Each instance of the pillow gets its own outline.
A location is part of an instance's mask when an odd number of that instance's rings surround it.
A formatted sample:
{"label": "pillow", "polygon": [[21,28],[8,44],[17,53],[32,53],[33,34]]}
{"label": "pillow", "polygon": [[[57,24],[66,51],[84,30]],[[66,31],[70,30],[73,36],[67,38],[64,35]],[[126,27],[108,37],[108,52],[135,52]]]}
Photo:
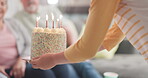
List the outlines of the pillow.
{"label": "pillow", "polygon": [[99,59],[97,58],[101,59],[100,58],[103,59],[112,59],[114,56],[119,46],[120,45],[116,45],[113,49],[108,52],[106,49],[96,53],[97,54],[93,57],[96,59]]}

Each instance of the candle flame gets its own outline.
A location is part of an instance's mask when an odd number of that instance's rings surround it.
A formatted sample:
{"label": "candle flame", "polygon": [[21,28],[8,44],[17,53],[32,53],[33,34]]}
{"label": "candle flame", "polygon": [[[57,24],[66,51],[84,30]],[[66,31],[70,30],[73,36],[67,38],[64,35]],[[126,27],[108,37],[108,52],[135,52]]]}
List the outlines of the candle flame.
{"label": "candle flame", "polygon": [[47,0],[48,4],[57,4],[59,1],[60,0]]}
{"label": "candle flame", "polygon": [[59,21],[59,19],[56,20]]}
{"label": "candle flame", "polygon": [[60,19],[64,18],[62,17],[64,16],[60,15]]}
{"label": "candle flame", "polygon": [[52,16],[52,20],[54,20],[54,16],[52,12],[51,14]]}
{"label": "candle flame", "polygon": [[46,13],[46,20],[48,20],[48,15]]}
{"label": "candle flame", "polygon": [[38,22],[40,20],[40,16],[36,18]]}

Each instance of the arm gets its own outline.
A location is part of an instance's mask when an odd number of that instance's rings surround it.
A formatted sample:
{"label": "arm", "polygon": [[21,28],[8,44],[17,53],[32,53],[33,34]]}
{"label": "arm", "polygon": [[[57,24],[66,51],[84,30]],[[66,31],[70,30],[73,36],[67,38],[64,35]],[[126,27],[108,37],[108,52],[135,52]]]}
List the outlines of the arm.
{"label": "arm", "polygon": [[66,30],[67,36],[67,46],[69,46],[75,43],[78,38],[78,34],[74,24],[69,20],[68,19],[64,19],[63,22],[63,26],[64,24],[63,28]]}
{"label": "arm", "polygon": [[66,51],[62,53],[54,54],[53,56],[54,60],[55,58],[59,58],[60,59],[56,60],[55,59],[56,63],[60,64],[69,63],[80,62],[93,57],[96,53],[99,47],[103,41],[109,26],[112,20],[114,14],[116,10],[116,8],[119,2],[118,0],[108,0],[110,1],[106,0],[107,1],[103,0],[92,0],[92,2],[89,13],[88,19],[86,24],[86,28],[84,33],[80,39],[77,43],[69,47]]}
{"label": "arm", "polygon": [[17,44],[17,45],[19,56],[16,61],[14,65],[12,66],[12,70],[10,72],[10,76],[14,76],[16,78],[20,78],[24,76],[25,72],[26,65],[26,61],[25,60],[21,60],[27,57],[28,58],[30,53],[29,49],[30,50],[29,46],[30,48],[29,43],[30,45],[29,40],[31,40],[27,38],[30,38],[27,36],[30,36],[26,33],[29,33],[25,31],[25,27],[24,29],[23,27],[20,23],[13,19],[10,19],[9,22],[10,24],[13,28],[16,33],[14,34],[18,36],[16,38]]}
{"label": "arm", "polygon": [[113,27],[111,27],[107,33],[103,43],[102,46],[104,48],[108,50],[109,51],[122,41],[124,41],[122,40],[126,37],[125,36],[118,26],[116,25],[118,24],[114,23]]}
{"label": "arm", "polygon": [[116,10],[117,6],[119,2],[118,0],[92,0],[92,3],[90,9],[90,13],[88,17],[87,23],[86,24],[86,28],[84,33],[80,40],[74,45],[69,47],[65,52],[64,54],[66,58],[67,59],[71,62],[73,63],[74,62],[80,62],[93,57],[96,53],[98,49],[102,43],[103,41],[109,26],[112,20],[114,14]]}
{"label": "arm", "polygon": [[23,46],[23,50],[20,55],[21,58],[25,60],[30,60],[31,49],[30,51],[31,47],[31,38],[25,27],[20,23],[16,20],[15,19],[16,24],[19,29],[18,32],[19,30],[19,34],[22,38]]}

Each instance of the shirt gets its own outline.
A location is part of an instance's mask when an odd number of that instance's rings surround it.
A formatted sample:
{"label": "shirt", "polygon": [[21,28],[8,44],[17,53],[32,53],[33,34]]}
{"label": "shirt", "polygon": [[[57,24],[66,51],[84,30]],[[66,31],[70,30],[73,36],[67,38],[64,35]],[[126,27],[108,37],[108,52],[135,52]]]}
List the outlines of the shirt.
{"label": "shirt", "polygon": [[14,36],[11,31],[6,27],[8,26],[4,26],[2,30],[0,32],[0,65],[5,65],[3,66],[10,67],[12,65],[14,65],[12,64],[16,61],[18,54],[16,44],[16,40]]}
{"label": "shirt", "polygon": [[[108,50],[123,40],[124,37],[126,36],[126,37],[131,43],[140,53],[141,54],[143,55],[146,60],[148,60],[148,53],[147,55],[148,51],[148,25],[147,27],[148,21],[148,5],[147,7],[148,1],[146,0],[123,0],[120,4],[114,17],[115,22],[114,27],[113,26],[110,30],[112,32],[109,32],[108,33],[107,38],[106,36],[103,46],[104,44],[104,47],[108,49]],[[106,44],[108,43],[113,43],[111,44]],[[113,32],[115,33],[110,33]]]}

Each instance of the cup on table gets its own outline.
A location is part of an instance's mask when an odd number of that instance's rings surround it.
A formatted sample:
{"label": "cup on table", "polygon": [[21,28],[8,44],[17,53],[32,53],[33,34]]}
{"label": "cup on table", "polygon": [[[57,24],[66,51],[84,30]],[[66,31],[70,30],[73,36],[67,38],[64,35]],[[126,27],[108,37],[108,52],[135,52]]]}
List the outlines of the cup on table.
{"label": "cup on table", "polygon": [[113,72],[105,72],[104,74],[104,78],[118,78],[118,74]]}

